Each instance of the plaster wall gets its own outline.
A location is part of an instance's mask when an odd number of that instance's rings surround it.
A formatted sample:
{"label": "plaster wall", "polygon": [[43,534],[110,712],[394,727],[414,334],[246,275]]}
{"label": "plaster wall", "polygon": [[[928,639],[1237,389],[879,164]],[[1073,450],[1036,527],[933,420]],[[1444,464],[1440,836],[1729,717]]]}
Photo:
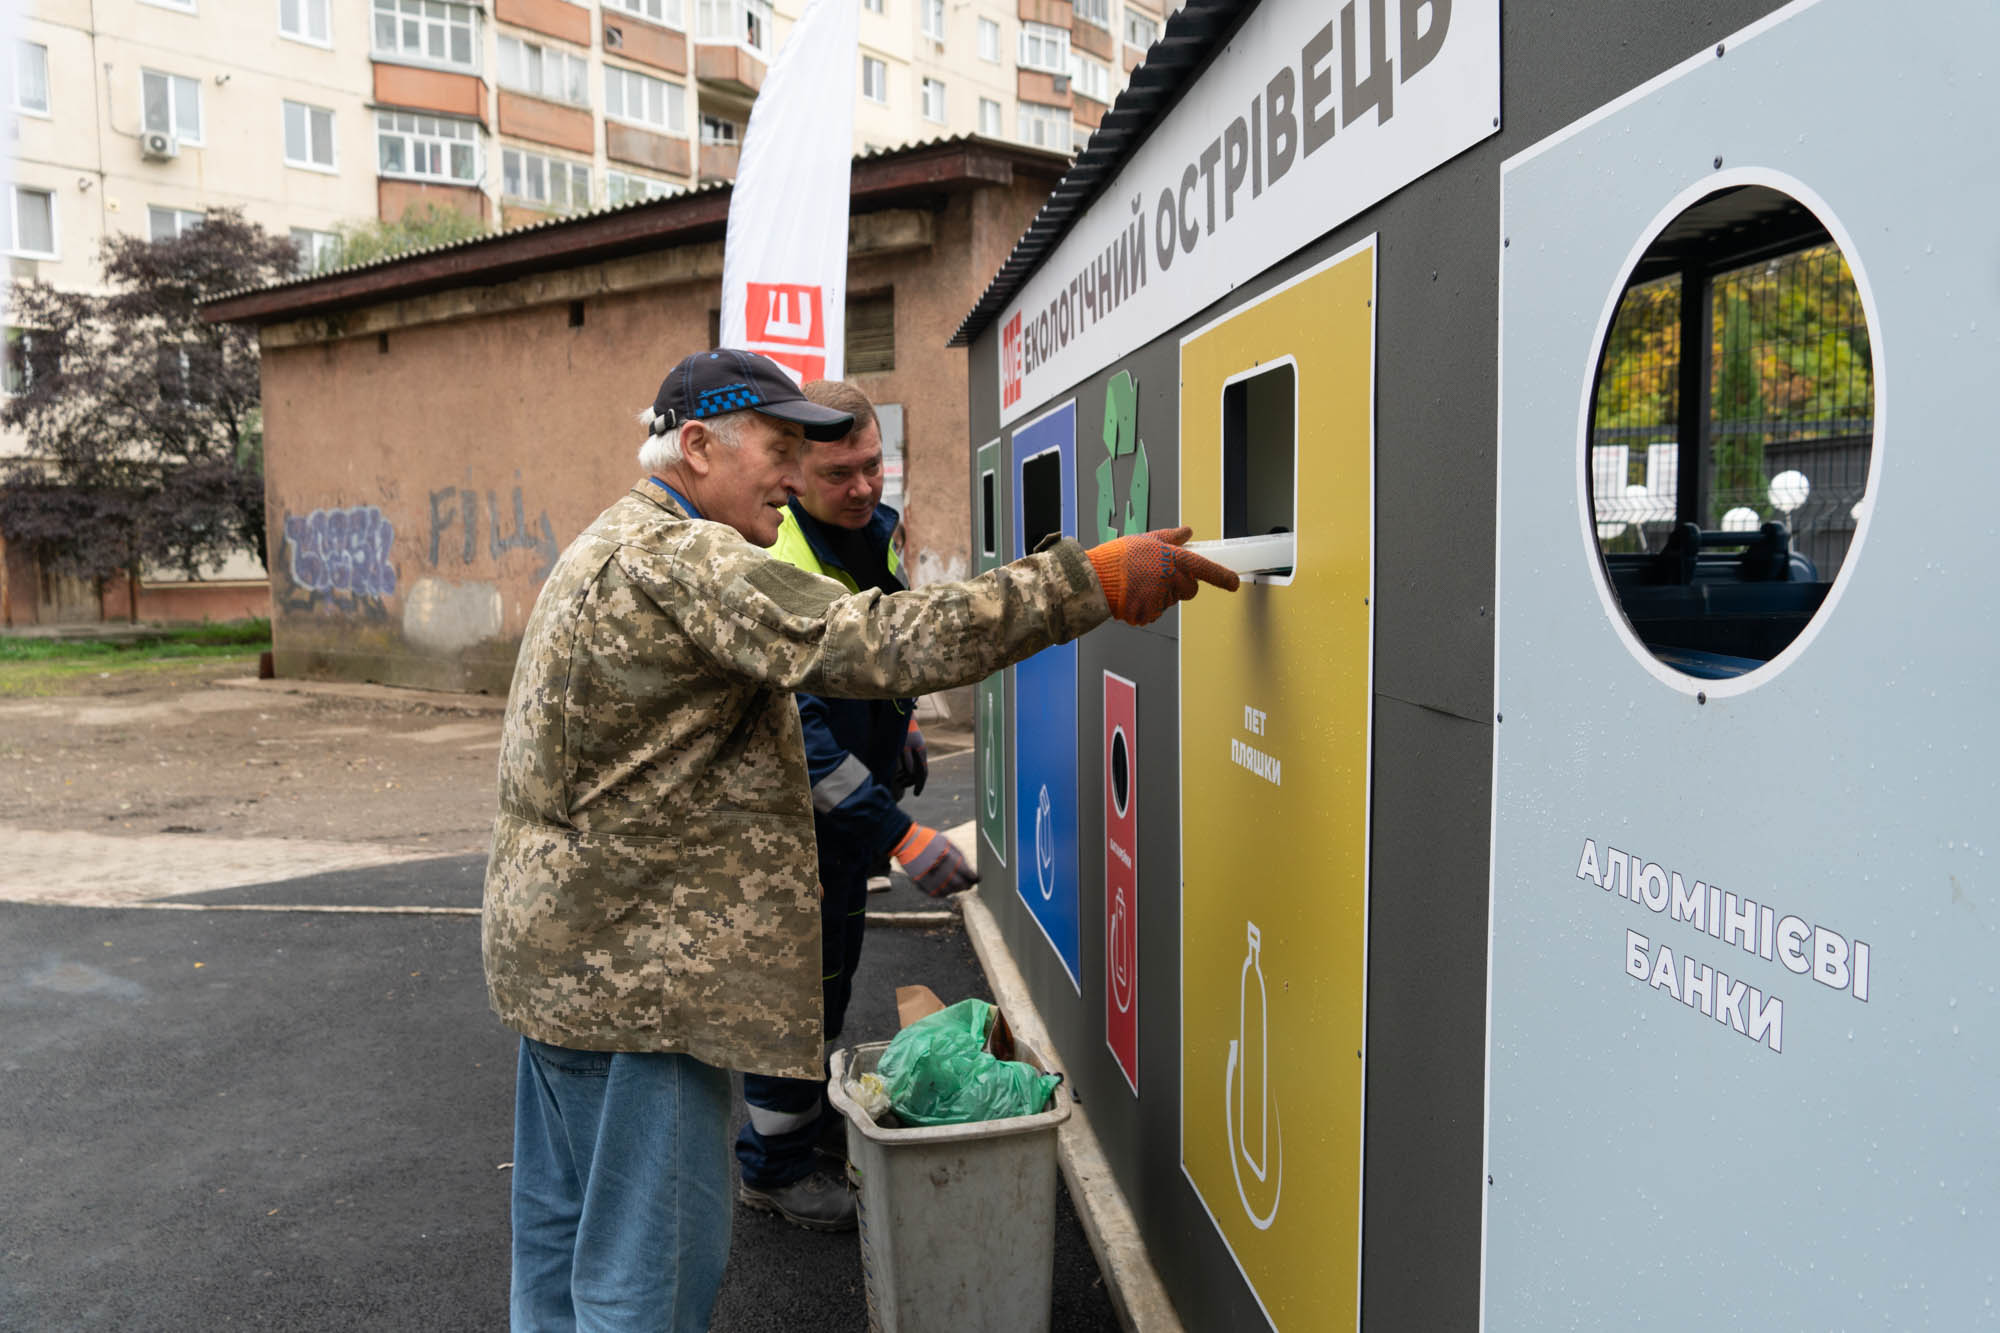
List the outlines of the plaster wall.
{"label": "plaster wall", "polygon": [[[563,546],[640,476],[634,457],[642,436],[634,421],[672,362],[707,345],[710,312],[719,306],[720,243],[708,242],[622,263],[658,263],[661,280],[607,293],[606,265],[551,272],[501,289],[470,289],[265,331],[263,377],[275,654],[280,675],[332,677],[501,693],[509,683],[519,637],[546,573]],[[890,221],[856,233],[881,248],[851,258],[850,291],[896,289],[896,363],[891,371],[852,377],[875,401],[905,406],[909,562],[920,583],[969,573],[965,356],[944,346],[958,319],[1038,207],[1046,181],[1024,179],[949,196],[929,219],[929,246],[908,248],[923,231]],[[970,716],[964,699],[946,706]]]}

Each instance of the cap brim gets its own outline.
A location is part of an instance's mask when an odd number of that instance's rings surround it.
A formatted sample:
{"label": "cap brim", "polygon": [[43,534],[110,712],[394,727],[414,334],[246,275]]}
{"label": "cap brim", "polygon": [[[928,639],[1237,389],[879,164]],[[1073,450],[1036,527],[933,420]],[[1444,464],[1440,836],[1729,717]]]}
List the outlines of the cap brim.
{"label": "cap brim", "polygon": [[820,443],[841,439],[851,432],[854,419],[852,415],[803,399],[779,403],[764,403],[756,405],[755,410],[759,413],[800,424],[807,438]]}

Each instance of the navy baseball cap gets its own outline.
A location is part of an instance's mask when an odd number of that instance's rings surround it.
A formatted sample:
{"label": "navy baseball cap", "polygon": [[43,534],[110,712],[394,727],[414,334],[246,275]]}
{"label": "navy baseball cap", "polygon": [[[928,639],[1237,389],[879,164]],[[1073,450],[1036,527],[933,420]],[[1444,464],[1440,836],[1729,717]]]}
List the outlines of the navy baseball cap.
{"label": "navy baseball cap", "polygon": [[669,372],[655,397],[652,432],[663,435],[685,421],[709,418],[746,409],[801,425],[808,439],[824,442],[841,439],[851,431],[853,415],[811,402],[782,368],[762,355],[739,349],[721,348],[688,356]]}

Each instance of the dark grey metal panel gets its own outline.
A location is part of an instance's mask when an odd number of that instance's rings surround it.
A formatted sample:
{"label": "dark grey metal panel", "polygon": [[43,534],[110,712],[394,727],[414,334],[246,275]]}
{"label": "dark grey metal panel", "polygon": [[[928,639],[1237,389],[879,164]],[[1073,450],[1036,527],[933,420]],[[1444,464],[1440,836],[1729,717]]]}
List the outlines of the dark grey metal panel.
{"label": "dark grey metal panel", "polygon": [[1364,1326],[1385,1329],[1470,1329],[1477,1325],[1481,1233],[1487,930],[1487,829],[1490,807],[1491,727],[1377,695],[1374,718],[1375,767],[1371,839],[1362,1302]]}

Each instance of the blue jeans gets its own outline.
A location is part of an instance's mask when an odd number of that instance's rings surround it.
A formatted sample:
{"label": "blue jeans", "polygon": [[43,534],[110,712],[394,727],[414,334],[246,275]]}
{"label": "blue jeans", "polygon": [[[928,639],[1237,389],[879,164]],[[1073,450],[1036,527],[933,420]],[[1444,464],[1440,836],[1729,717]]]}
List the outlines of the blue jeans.
{"label": "blue jeans", "polygon": [[511,1328],[517,1333],[670,1333],[707,1329],[728,1254],[732,1219],[728,1139],[732,1097],[728,1074],[684,1055],[595,1052],[560,1048],[523,1037],[518,1061],[512,1200]]}

